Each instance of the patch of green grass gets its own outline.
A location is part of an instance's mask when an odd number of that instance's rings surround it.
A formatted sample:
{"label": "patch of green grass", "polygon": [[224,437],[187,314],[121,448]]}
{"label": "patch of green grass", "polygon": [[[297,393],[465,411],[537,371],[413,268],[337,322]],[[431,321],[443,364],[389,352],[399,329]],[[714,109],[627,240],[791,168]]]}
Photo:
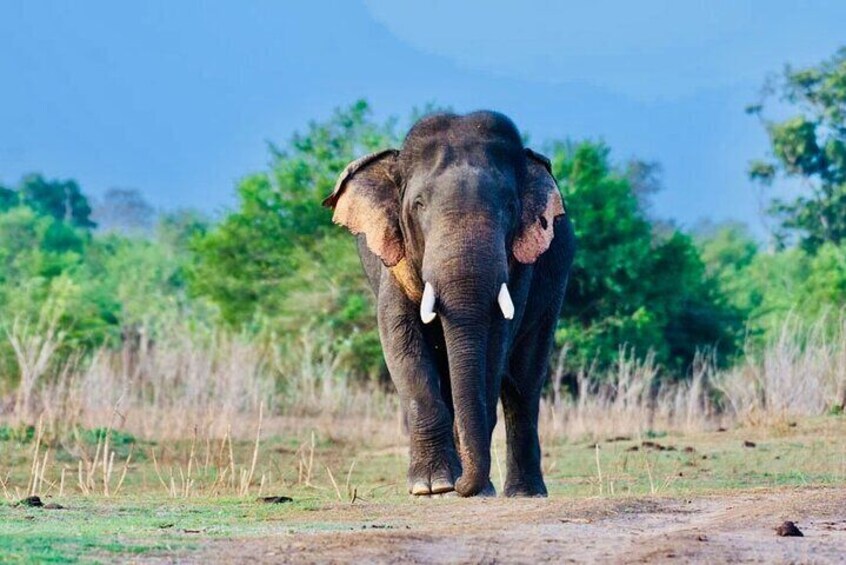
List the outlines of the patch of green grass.
{"label": "patch of green grass", "polygon": [[62,500],[65,509],[57,510],[0,505],[0,561],[44,562],[49,563],[89,561],[94,560],[108,562],[118,557],[129,558],[142,555],[148,557],[165,556],[172,557],[186,554],[204,542],[215,539],[260,537],[283,527],[289,532],[350,530],[351,525],[343,523],[298,521],[293,518],[307,516],[313,511],[324,508],[327,503],[308,498],[284,504],[263,504],[252,498],[203,498],[186,501],[175,501],[162,496],[148,495],[120,500],[97,498],[70,497]]}
{"label": "patch of green grass", "polygon": [[600,443],[598,470],[596,450],[592,446],[557,444],[547,448],[544,463],[550,493],[572,496],[594,496],[600,493],[600,473],[602,477],[602,494],[636,495],[666,494],[673,495],[689,495],[750,488],[841,484],[846,478],[846,441],[843,423],[826,417],[803,425],[800,429],[790,428],[786,431],[751,429],[739,429],[724,433],[703,433],[684,435],[665,435],[659,442],[651,441],[645,446],[638,441]]}
{"label": "patch of green grass", "polygon": [[90,445],[95,445],[100,442],[104,441],[108,434],[110,446],[128,446],[136,443],[136,438],[131,434],[118,430],[101,427],[90,429],[80,429],[78,433],[81,440]]}
{"label": "patch of green grass", "polygon": [[165,535],[156,535],[155,519],[141,507],[127,508],[114,507],[108,503],[69,499],[67,508],[60,510],[6,506],[0,508],[0,554],[4,560],[15,561],[56,563],[97,560],[102,561],[112,560],[117,555],[131,555],[163,553],[178,550],[187,544],[181,540],[172,539]]}
{"label": "patch of green grass", "polygon": [[5,424],[0,426],[0,442],[9,442],[13,441],[25,444],[34,440],[36,431],[34,426],[30,425],[22,425],[12,426]]}
{"label": "patch of green grass", "polygon": [[107,436],[110,450],[114,451],[118,457],[125,459],[133,451],[133,458],[137,460],[144,457],[144,451],[136,449],[138,442],[132,434],[115,429],[111,429],[103,427],[89,429],[81,428],[77,429],[75,433],[82,444],[89,447],[94,447],[99,443],[104,443]]}

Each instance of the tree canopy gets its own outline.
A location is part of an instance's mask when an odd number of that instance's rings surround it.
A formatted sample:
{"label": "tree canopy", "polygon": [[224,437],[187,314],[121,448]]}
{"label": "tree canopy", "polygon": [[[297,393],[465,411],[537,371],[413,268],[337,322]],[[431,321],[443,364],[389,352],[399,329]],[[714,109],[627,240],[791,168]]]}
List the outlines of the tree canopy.
{"label": "tree canopy", "polygon": [[[815,66],[797,69],[787,66],[781,76],[771,79],[765,87],[763,101],[748,108],[749,112],[760,116],[771,143],[770,158],[753,161],[750,165],[750,178],[769,185],[779,176],[800,181],[804,192],[792,200],[774,199],[769,211],[780,221],[779,239],[783,242],[791,234],[797,234],[802,246],[812,253],[825,243],[840,244],[846,237],[846,48],[842,48],[831,58]],[[781,119],[766,117],[767,106],[788,106],[788,117]]]}

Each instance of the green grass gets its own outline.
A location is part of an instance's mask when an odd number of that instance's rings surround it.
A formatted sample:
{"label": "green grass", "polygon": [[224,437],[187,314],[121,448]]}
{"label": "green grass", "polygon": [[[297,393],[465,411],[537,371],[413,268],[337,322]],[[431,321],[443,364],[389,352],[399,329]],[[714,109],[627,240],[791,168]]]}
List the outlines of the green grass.
{"label": "green grass", "polygon": [[[674,449],[660,451],[643,447],[637,439],[600,444],[599,460],[603,481],[603,494],[609,494],[610,483],[614,481],[614,493],[623,495],[664,494],[680,495],[701,494],[729,489],[768,487],[842,484],[846,479],[846,444],[844,419],[829,417],[816,422],[809,422],[787,433],[743,429],[722,433],[696,434],[687,436],[667,435],[653,443]],[[545,457],[549,492],[572,496],[599,495],[596,452],[591,444],[579,445],[555,445]],[[744,447],[744,441],[753,441],[754,447]]]}
{"label": "green grass", "polygon": [[0,442],[14,442],[27,443],[34,440],[36,431],[35,426],[29,425],[23,425],[13,426],[6,424],[0,425]]}
{"label": "green grass", "polygon": [[162,531],[161,526],[174,512],[167,512],[162,516],[157,515],[156,503],[116,503],[105,500],[84,500],[70,497],[65,503],[67,508],[59,510],[5,506],[0,509],[0,554],[5,561],[48,562],[108,561],[110,556],[140,554],[169,553],[183,549],[190,549],[189,544],[174,535]]}
{"label": "green grass", "polygon": [[62,500],[65,509],[26,508],[7,504],[0,506],[0,562],[107,562],[115,558],[142,555],[150,557],[186,554],[197,548],[200,542],[207,543],[216,539],[247,538],[260,537],[279,530],[281,524],[288,533],[357,529],[348,523],[326,522],[324,514],[316,521],[308,521],[309,514],[326,506],[328,501],[313,497],[304,498],[283,504],[264,504],[252,498],[246,499],[221,497],[175,500],[156,495],[126,497],[122,500],[73,496]]}

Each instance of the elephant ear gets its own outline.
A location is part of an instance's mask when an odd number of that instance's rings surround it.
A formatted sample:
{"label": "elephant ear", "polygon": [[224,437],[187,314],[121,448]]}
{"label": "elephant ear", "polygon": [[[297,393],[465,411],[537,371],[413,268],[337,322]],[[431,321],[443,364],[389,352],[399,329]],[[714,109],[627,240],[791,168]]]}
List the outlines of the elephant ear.
{"label": "elephant ear", "polygon": [[519,231],[513,243],[512,253],[519,262],[526,264],[534,263],[549,247],[554,235],[554,219],[565,213],[563,201],[551,171],[550,161],[545,157],[526,148],[527,166],[527,176],[521,193],[522,209]]}
{"label": "elephant ear", "polygon": [[354,234],[364,234],[368,248],[380,258],[386,266],[393,267],[404,257],[404,246],[399,224],[399,191],[397,179],[397,150],[389,149],[365,156],[348,164],[337,180],[333,193],[323,201],[323,206],[334,209],[333,219],[335,223],[346,227]]}

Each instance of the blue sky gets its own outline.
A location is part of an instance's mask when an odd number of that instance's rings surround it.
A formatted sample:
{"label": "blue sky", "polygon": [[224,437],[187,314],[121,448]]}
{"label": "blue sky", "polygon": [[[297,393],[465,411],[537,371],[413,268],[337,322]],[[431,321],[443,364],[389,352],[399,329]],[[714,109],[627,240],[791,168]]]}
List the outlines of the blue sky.
{"label": "blue sky", "polygon": [[411,108],[433,102],[463,111],[489,107],[509,114],[537,145],[550,138],[603,139],[619,162],[634,156],[663,164],[665,190],[655,198],[654,213],[690,226],[700,218],[744,220],[760,233],[759,192],[745,179],[746,162],[766,153],[766,138],[758,122],[742,112],[745,105],[756,100],[764,78],[788,62],[798,66],[819,62],[845,43],[846,1],[620,1],[560,2],[525,0],[520,2],[276,1],[223,2],[153,1],[148,2],[0,0],[0,182],[11,185],[25,172],[39,171],[50,177],[75,178],[94,196],[113,186],[139,188],[157,208],[194,207],[218,213],[233,205],[236,179],[267,166],[267,141],[282,142],[312,119],[326,118],[334,108],[365,97],[380,117],[406,116]]}

